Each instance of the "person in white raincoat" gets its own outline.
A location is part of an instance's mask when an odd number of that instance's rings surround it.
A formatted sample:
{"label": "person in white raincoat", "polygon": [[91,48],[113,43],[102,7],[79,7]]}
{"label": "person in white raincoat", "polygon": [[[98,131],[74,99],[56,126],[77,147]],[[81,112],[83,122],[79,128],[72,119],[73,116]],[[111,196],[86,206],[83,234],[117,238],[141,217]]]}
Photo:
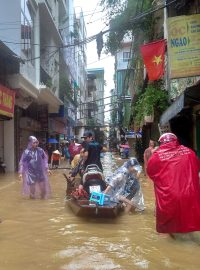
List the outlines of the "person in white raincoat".
{"label": "person in white raincoat", "polygon": [[125,203],[126,207],[126,211],[129,212],[134,209],[137,211],[143,211],[144,209],[144,201],[143,194],[141,188],[140,183],[138,179],[140,174],[142,170],[136,158],[131,158],[126,162],[119,168],[114,172],[112,176],[108,177],[106,180],[108,184],[108,186],[104,192],[105,194],[109,194],[111,197],[111,201],[116,202],[121,202]]}

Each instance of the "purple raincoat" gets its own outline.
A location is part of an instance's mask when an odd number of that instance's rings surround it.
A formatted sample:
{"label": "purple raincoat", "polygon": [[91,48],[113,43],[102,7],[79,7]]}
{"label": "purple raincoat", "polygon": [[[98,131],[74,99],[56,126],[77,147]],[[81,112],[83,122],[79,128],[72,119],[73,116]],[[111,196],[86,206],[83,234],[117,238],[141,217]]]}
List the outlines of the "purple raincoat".
{"label": "purple raincoat", "polygon": [[48,179],[48,158],[46,154],[43,149],[39,147],[33,148],[33,144],[38,142],[37,138],[33,136],[29,136],[29,143],[27,148],[23,153],[20,161],[19,168],[19,173],[22,174],[23,180],[23,195],[28,196],[32,197],[30,198],[35,198],[40,197],[46,199],[50,196],[51,190],[50,192],[50,187]]}

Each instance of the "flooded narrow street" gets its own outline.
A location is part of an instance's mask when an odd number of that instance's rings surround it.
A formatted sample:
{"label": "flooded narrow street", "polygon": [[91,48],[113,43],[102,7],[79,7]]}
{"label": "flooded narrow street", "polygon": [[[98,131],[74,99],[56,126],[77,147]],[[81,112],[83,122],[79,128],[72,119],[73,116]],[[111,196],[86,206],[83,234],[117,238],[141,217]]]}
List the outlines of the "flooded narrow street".
{"label": "flooded narrow street", "polygon": [[[51,178],[51,183],[53,194],[52,199],[46,201],[22,199],[20,195],[20,188],[21,184],[17,181],[17,176],[12,174],[0,175],[0,215],[2,222],[0,225],[0,270],[80,270],[107,270],[116,269],[127,270],[140,269],[159,270],[163,269],[198,270],[200,266],[200,247],[193,243],[189,243],[177,242],[164,235],[160,235],[155,231],[154,202],[153,188],[152,183],[142,178],[142,184],[146,205],[146,209],[143,214],[139,214],[122,216],[115,220],[106,221],[104,220],[86,220],[75,217],[69,208],[65,206],[65,192],[66,184],[62,175],[63,171],[57,170]],[[119,164],[118,158],[108,153],[104,158],[105,173],[108,174],[115,169],[116,163]]]}

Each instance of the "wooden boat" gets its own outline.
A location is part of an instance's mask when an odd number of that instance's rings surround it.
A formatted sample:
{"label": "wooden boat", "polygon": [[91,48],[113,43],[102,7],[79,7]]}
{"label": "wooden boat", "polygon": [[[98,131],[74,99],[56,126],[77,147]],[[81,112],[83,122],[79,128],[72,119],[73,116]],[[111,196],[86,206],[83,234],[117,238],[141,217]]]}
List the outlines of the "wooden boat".
{"label": "wooden boat", "polygon": [[76,185],[69,180],[67,176],[63,174],[66,179],[67,183],[67,191],[66,189],[67,203],[68,205],[74,213],[76,215],[80,217],[84,217],[103,218],[115,218],[121,213],[123,209],[122,204],[118,203],[112,203],[112,201],[109,205],[105,205],[101,206],[93,202],[91,202],[87,199],[77,199],[71,195],[76,189]]}
{"label": "wooden boat", "polygon": [[89,200],[78,200],[74,198],[70,198],[68,201],[68,204],[76,216],[83,217],[104,218],[115,218],[122,212],[122,208],[121,204],[112,203],[108,206],[100,206],[96,204],[91,203]]}

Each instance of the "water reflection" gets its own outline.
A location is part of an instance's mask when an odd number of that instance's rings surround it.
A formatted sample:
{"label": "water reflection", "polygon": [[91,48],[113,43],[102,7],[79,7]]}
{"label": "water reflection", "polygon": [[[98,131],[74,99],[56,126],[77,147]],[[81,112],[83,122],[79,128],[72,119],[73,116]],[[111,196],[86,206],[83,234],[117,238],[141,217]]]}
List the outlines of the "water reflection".
{"label": "water reflection", "polygon": [[[184,269],[195,270],[199,269],[200,261],[199,257],[200,247],[192,242],[180,242],[170,239],[165,235],[160,235],[155,232],[154,203],[154,197],[151,183],[144,180],[142,184],[147,208],[143,214],[129,215],[120,217],[119,219],[106,221],[107,220],[83,219],[75,217],[68,207],[65,207],[64,199],[65,191],[65,181],[62,175],[62,171],[56,171],[51,179],[51,183],[53,191],[53,199],[46,201],[32,201],[22,199],[19,192],[20,186],[13,175],[0,176],[0,215],[4,222],[0,226],[0,270],[82,270],[112,270],[116,269],[125,270],[143,269],[156,270],[167,269],[180,270]],[[118,159],[115,155],[107,154],[104,158],[105,174],[107,175],[116,169],[117,165]]]}

